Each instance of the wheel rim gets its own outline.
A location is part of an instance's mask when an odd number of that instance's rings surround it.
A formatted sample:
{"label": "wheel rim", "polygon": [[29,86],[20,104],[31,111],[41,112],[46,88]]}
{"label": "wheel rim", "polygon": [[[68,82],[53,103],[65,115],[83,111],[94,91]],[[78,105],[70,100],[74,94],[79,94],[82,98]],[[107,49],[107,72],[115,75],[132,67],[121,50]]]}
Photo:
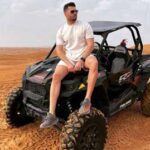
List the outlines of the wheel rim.
{"label": "wheel rim", "polygon": [[22,103],[18,103],[16,107],[16,111],[15,114],[19,117],[23,117],[25,112],[24,113],[24,109],[22,109]]}
{"label": "wheel rim", "polygon": [[14,104],[13,108],[16,108],[11,110],[11,115],[15,116],[19,119],[24,118],[24,117],[26,114],[24,108],[23,110],[23,105],[22,101],[23,97],[22,92],[20,93],[17,94],[19,95],[12,97],[15,99],[17,100],[15,100],[13,106]]}

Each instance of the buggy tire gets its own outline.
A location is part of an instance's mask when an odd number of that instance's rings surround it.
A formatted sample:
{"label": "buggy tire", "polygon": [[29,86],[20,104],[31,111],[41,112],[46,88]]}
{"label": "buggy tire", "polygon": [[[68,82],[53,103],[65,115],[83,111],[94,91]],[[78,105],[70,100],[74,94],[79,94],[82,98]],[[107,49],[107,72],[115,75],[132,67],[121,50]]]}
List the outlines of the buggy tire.
{"label": "buggy tire", "polygon": [[30,117],[26,115],[26,114],[23,103],[23,95],[22,88],[18,87],[19,88],[15,88],[12,92],[10,92],[7,98],[6,106],[5,111],[6,117],[6,121],[8,124],[9,125],[13,127],[19,127],[29,123],[33,121],[33,118]]}
{"label": "buggy tire", "polygon": [[106,142],[107,133],[106,122],[103,113],[95,108],[92,108],[90,114],[86,115],[80,115],[77,111],[72,113],[69,117],[68,121],[67,121],[62,130],[61,139],[61,150],[103,150]]}
{"label": "buggy tire", "polygon": [[150,116],[150,83],[148,83],[146,89],[144,93],[143,98],[141,102],[141,107],[142,113],[146,116]]}

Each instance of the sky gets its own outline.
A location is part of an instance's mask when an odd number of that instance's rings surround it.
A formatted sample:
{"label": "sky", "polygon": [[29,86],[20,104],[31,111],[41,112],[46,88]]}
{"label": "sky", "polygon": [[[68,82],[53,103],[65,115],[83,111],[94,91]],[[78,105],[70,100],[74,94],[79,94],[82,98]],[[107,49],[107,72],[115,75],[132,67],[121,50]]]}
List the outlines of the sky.
{"label": "sky", "polygon": [[[0,47],[51,47],[55,41],[56,32],[61,25],[65,22],[65,18],[63,14],[63,5],[71,1],[65,0],[0,0]],[[80,20],[87,21],[98,20],[121,21],[134,22],[138,22],[142,24],[140,28],[141,35],[144,44],[150,43],[150,0],[71,0],[76,3],[76,6],[79,11],[78,18]]]}

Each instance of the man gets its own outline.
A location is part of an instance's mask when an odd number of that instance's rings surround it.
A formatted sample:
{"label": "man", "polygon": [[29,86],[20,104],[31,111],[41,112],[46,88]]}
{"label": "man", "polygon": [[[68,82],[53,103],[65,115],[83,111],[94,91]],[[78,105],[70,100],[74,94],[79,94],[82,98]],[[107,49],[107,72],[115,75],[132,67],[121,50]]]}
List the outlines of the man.
{"label": "man", "polygon": [[55,110],[57,102],[58,97],[60,92],[61,81],[69,72],[73,72],[80,71],[83,67],[88,69],[89,70],[87,91],[84,99],[79,110],[79,113],[83,115],[86,114],[90,113],[91,103],[91,98],[92,94],[98,75],[98,63],[96,57],[91,54],[93,50],[94,44],[94,38],[92,29],[90,25],[77,20],[77,16],[78,10],[76,10],[76,6],[74,2],[67,3],[64,7],[64,13],[67,23],[60,27],[60,28],[57,33],[56,40],[56,51],[59,58],[61,59],[59,63],[57,64],[53,77],[50,90],[50,108],[44,121],[40,126],[40,128],[45,128],[50,127],[58,123],[58,119],[55,115]]}

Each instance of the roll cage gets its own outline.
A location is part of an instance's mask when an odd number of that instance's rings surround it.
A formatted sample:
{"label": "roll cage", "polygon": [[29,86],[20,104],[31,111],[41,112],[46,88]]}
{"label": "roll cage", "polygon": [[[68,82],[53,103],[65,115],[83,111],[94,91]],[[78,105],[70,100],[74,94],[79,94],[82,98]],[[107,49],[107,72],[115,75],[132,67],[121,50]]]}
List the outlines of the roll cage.
{"label": "roll cage", "polygon": [[[93,30],[94,35],[98,35],[102,36],[103,39],[102,40],[100,44],[99,42],[99,49],[96,53],[97,57],[99,58],[102,53],[106,50],[113,49],[116,47],[108,45],[107,38],[110,33],[114,32],[123,28],[127,28],[131,33],[134,43],[134,48],[128,48],[129,51],[131,51],[133,56],[136,55],[136,57],[140,58],[142,54],[143,49],[143,45],[139,31],[137,27],[141,26],[141,24],[140,23],[128,22],[123,22],[105,21],[92,21],[88,23],[91,25],[91,26]],[[54,45],[45,59],[48,59],[51,55],[56,47],[56,44],[54,44]],[[98,42],[97,43],[98,45]]]}

